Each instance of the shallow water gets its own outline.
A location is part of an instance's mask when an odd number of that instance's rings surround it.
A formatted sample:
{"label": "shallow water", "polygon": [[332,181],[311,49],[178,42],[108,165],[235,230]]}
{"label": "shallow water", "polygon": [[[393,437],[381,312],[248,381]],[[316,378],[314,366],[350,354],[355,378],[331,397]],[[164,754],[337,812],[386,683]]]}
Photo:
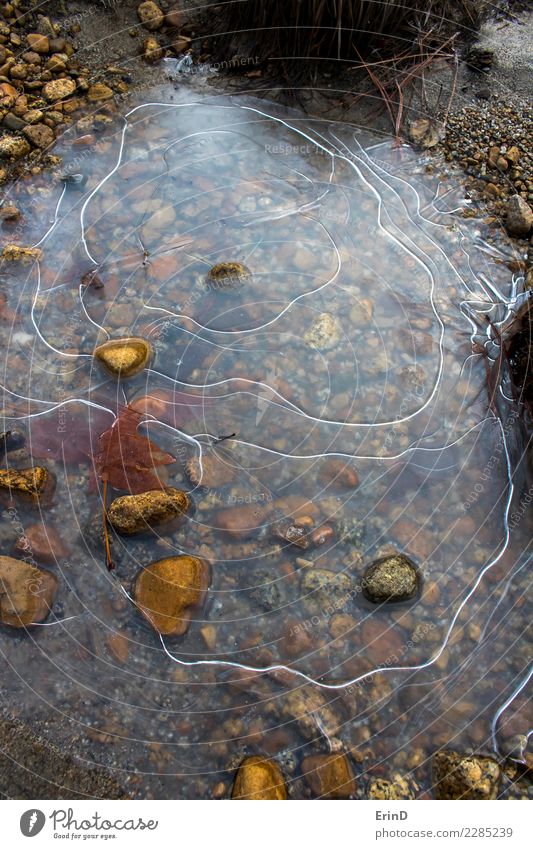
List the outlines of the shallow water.
{"label": "shallow water", "polygon": [[[506,738],[529,730],[526,695],[532,650],[525,604],[528,531],[524,484],[515,473],[517,420],[502,388],[496,406],[487,407],[487,367],[498,355],[498,334],[519,301],[520,282],[504,264],[511,254],[504,241],[490,247],[481,222],[463,217],[464,191],[454,175],[432,173],[425,158],[391,142],[363,149],[354,128],[321,122],[254,99],[208,98],[167,90],[130,111],[121,130],[102,137],[85,151],[72,130],[59,143],[65,173],[86,175],[86,184],[65,184],[46,175],[14,185],[11,196],[24,213],[23,225],[6,240],[41,247],[43,258],[32,266],[4,263],[0,285],[10,311],[0,327],[5,354],[2,430],[23,430],[29,454],[52,470],[58,479],[53,503],[35,513],[18,504],[2,517],[2,552],[9,553],[23,526],[40,522],[58,529],[69,553],[52,567],[61,579],[58,598],[48,623],[25,634],[1,633],[9,687],[4,704],[29,720],[46,723],[50,737],[69,743],[80,756],[130,774],[131,792],[164,797],[207,798],[246,753],[266,753],[280,760],[296,798],[309,794],[298,772],[303,755],[342,747],[353,752],[363,797],[367,777],[408,775],[414,795],[423,795],[430,783],[428,759],[439,745],[499,752]],[[113,541],[114,573],[106,571],[100,536],[100,504],[91,457],[101,434],[126,402],[146,412],[145,432],[177,460],[166,468],[169,484],[189,490],[196,511],[172,534]],[[128,598],[138,568],[173,552],[192,552],[211,560],[213,577],[206,604],[183,638],[158,640]],[[360,584],[366,564],[393,549],[409,554],[422,573],[420,597],[400,605],[374,605],[364,600]],[[156,360],[141,375],[118,384],[107,378],[91,355],[98,342],[128,334],[152,340]],[[221,261],[243,261],[254,276],[231,290],[206,284],[206,271]],[[305,551],[279,537],[278,529],[303,516],[319,533]],[[320,567],[350,579],[324,598],[309,590],[308,573]],[[330,340],[320,349],[310,345],[309,330],[324,313],[332,317]],[[186,470],[193,459],[205,475],[195,486]],[[104,288],[82,285],[96,271]],[[25,457],[19,452],[8,456],[12,466]],[[517,792],[508,781],[503,795]]]}

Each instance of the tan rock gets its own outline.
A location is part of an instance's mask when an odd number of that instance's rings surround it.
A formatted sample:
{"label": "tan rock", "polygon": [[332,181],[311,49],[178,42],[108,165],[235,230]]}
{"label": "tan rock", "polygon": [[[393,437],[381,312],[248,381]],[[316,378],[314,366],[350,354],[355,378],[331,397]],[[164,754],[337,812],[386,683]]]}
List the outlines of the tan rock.
{"label": "tan rock", "polygon": [[397,601],[408,600],[416,595],[419,583],[418,574],[414,563],[402,553],[381,558],[372,563],[365,572],[362,584],[365,597],[376,603],[391,601]]}
{"label": "tan rock", "polygon": [[314,795],[321,798],[330,799],[347,799],[356,792],[356,781],[351,767],[346,755],[333,753],[306,757],[302,763],[302,772]]}
{"label": "tan rock", "polygon": [[40,34],[36,33],[31,33],[27,35],[27,40],[29,48],[33,51],[39,54],[48,54],[50,47],[49,42],[49,38],[45,35]]}
{"label": "tan rock", "polygon": [[120,496],[112,502],[107,512],[107,519],[114,529],[122,534],[134,534],[148,530],[152,527],[168,521],[187,511],[190,502],[186,493],[170,487],[164,490],[154,490],[134,495]]}
{"label": "tan rock", "polygon": [[413,782],[397,773],[392,781],[384,778],[377,778],[370,781],[367,794],[369,799],[376,800],[402,800],[415,799],[419,788]]}
{"label": "tan rock", "polygon": [[76,91],[76,84],[72,79],[66,78],[60,78],[62,79],[52,80],[46,83],[43,87],[42,92],[45,98],[50,102],[54,102],[68,98]]}
{"label": "tan rock", "polygon": [[32,144],[41,149],[45,149],[52,145],[55,140],[55,136],[53,130],[49,127],[42,123],[25,127],[24,131],[24,135],[29,139]]}
{"label": "tan rock", "polygon": [[94,356],[99,360],[109,373],[116,377],[126,378],[137,374],[145,368],[152,356],[153,350],[149,342],[139,337],[126,337],[118,340],[110,340],[97,347],[94,352]]}
{"label": "tan rock", "polygon": [[53,527],[49,525],[45,525],[41,523],[32,525],[26,529],[23,535],[19,537],[15,545],[16,550],[32,557],[37,561],[48,564],[52,564],[67,557],[69,552],[68,548],[61,538],[57,530]]}
{"label": "tan rock", "polygon": [[203,604],[210,580],[210,572],[208,564],[194,556],[183,555],[160,560],[143,569],[139,574],[135,583],[134,594],[136,603],[144,616],[159,634],[178,636],[187,632],[193,612]]}
{"label": "tan rock", "polygon": [[21,216],[20,210],[16,206],[12,204],[5,204],[0,207],[0,219],[4,222],[13,222],[19,220]]}
{"label": "tan rock", "polygon": [[43,493],[50,481],[50,475],[47,469],[40,467],[33,467],[25,469],[0,469],[0,489],[14,490],[21,493],[33,496],[37,496]]}
{"label": "tan rock", "polygon": [[46,619],[51,607],[57,591],[57,579],[52,573],[38,568],[24,561],[6,556],[0,556],[0,620],[3,624],[18,628],[41,622]]}
{"label": "tan rock", "polygon": [[155,37],[149,37],[143,42],[142,51],[144,60],[149,63],[157,63],[162,59],[164,51]]}
{"label": "tan rock", "polygon": [[157,30],[161,28],[164,22],[164,16],[161,10],[155,2],[148,1],[144,2],[139,5],[137,11],[139,19],[145,28],[151,31]]}
{"label": "tan rock", "polygon": [[27,155],[30,151],[30,146],[24,138],[14,136],[6,135],[0,138],[0,158],[15,160]]}
{"label": "tan rock", "polygon": [[203,454],[201,464],[198,456],[195,456],[188,461],[186,467],[187,475],[193,484],[200,484],[208,488],[213,488],[224,485],[232,481],[234,477],[234,468],[227,460],[213,451]]}
{"label": "tan rock", "polygon": [[443,750],[436,753],[433,758],[433,776],[435,797],[439,799],[491,800],[497,797],[501,774],[500,766],[491,758],[472,755],[463,755],[452,750]]}
{"label": "tan rock", "polygon": [[1,254],[2,259],[6,261],[20,262],[27,263],[42,260],[42,250],[38,248],[26,247],[13,244],[9,244],[4,247]]}
{"label": "tan rock", "polygon": [[258,756],[253,756],[245,759],[241,764],[237,772],[232,792],[232,799],[251,800],[287,800],[287,792],[282,772],[274,761]]}
{"label": "tan rock", "polygon": [[443,140],[445,133],[445,129],[442,123],[434,119],[421,118],[411,122],[408,132],[409,140],[415,145],[423,149],[428,149],[433,147]]}
{"label": "tan rock", "polygon": [[339,323],[335,317],[328,313],[322,313],[315,318],[310,327],[303,336],[305,342],[311,347],[318,350],[325,351],[330,350],[336,346],[342,337],[342,329]]}
{"label": "tan rock", "polygon": [[103,83],[95,83],[89,87],[87,94],[88,100],[92,102],[103,101],[110,99],[114,96],[114,92],[110,87]]}
{"label": "tan rock", "polygon": [[513,195],[508,200],[506,204],[506,217],[505,226],[509,234],[519,237],[523,237],[527,236],[533,227],[533,210],[525,200],[518,195]]}

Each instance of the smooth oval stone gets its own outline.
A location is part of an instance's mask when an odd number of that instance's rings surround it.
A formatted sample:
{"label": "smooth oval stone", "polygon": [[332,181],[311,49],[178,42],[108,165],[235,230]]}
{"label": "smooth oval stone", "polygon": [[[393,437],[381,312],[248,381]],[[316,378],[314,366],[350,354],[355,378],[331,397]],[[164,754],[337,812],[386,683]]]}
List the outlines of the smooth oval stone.
{"label": "smooth oval stone", "polygon": [[410,599],[416,595],[419,585],[419,576],[415,565],[407,556],[400,554],[382,557],[369,566],[364,575],[362,583],[364,596],[372,602],[402,601]]}
{"label": "smooth oval stone", "polygon": [[44,621],[48,615],[57,591],[58,582],[55,576],[50,572],[39,568],[25,561],[6,556],[0,556],[0,621],[4,624],[17,628],[27,627],[32,624]]}
{"label": "smooth oval stone", "polygon": [[253,800],[287,800],[287,792],[283,775],[279,767],[274,761],[257,756],[251,756],[242,762],[237,772],[232,792],[232,799]]}
{"label": "smooth oval stone", "polygon": [[136,580],[134,591],[135,600],[143,615],[157,632],[164,635],[183,635],[188,629],[193,612],[202,605],[209,585],[210,575],[209,565],[198,558],[187,555],[181,555],[160,560],[151,564],[140,572]]}
{"label": "smooth oval stone", "polygon": [[109,373],[118,378],[126,378],[136,375],[145,368],[153,354],[153,349],[149,342],[139,337],[127,337],[120,339],[107,341],[95,349],[94,355],[103,365]]}
{"label": "smooth oval stone", "polygon": [[153,526],[170,520],[187,511],[190,503],[187,495],[182,491],[170,487],[163,490],[155,490],[133,495],[120,496],[112,502],[107,512],[107,519],[114,529],[121,534],[133,534],[148,530]]}
{"label": "smooth oval stone", "polygon": [[356,792],[356,783],[351,766],[346,755],[342,753],[307,756],[302,763],[302,772],[314,795],[318,797],[332,799],[347,799]]}
{"label": "smooth oval stone", "polygon": [[219,290],[235,289],[242,285],[247,281],[251,280],[252,274],[250,270],[243,264],[239,262],[223,262],[215,265],[208,272],[206,280],[208,288]]}

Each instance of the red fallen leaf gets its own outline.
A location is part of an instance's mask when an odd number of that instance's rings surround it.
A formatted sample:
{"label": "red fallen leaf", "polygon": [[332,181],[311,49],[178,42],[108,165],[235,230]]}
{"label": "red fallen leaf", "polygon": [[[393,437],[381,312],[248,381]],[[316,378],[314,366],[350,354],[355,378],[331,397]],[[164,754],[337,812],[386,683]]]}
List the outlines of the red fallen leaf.
{"label": "red fallen leaf", "polygon": [[136,431],[144,415],[130,407],[125,407],[110,428],[102,433],[99,440],[99,447],[95,460],[98,475],[102,481],[117,489],[126,490],[134,494],[165,487],[156,474],[156,466],[167,465],[175,462],[175,458],[162,450],[153,442]]}
{"label": "red fallen leaf", "polygon": [[85,406],[80,410],[69,407],[59,408],[47,415],[30,419],[30,428],[27,444],[32,457],[39,459],[53,459],[68,465],[86,462],[91,458],[103,428],[109,424],[110,414],[102,410],[91,409]]}

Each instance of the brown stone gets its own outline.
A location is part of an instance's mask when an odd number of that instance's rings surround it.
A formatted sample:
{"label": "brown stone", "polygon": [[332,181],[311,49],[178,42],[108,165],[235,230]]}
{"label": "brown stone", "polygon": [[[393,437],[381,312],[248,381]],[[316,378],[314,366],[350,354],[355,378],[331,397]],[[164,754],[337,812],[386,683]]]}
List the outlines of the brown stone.
{"label": "brown stone", "polygon": [[107,519],[114,529],[122,534],[134,534],[148,530],[152,527],[168,521],[187,511],[189,504],[188,496],[182,491],[170,487],[164,490],[155,490],[133,495],[120,496],[112,502],[107,512]]}
{"label": "brown stone", "polygon": [[527,236],[533,227],[533,211],[529,205],[523,198],[518,195],[514,195],[506,202],[506,217],[505,226],[508,233],[514,236],[521,237]]}
{"label": "brown stone", "polygon": [[49,525],[45,525],[41,523],[32,525],[25,530],[23,535],[21,535],[15,544],[15,549],[20,552],[30,556],[36,560],[48,564],[52,564],[67,557],[69,553],[68,547],[63,542],[59,534],[56,529]]}
{"label": "brown stone", "polygon": [[45,35],[40,34],[36,33],[31,33],[26,36],[30,50],[34,51],[39,54],[48,54],[50,47],[49,42],[49,38]]}
{"label": "brown stone", "polygon": [[287,800],[287,792],[282,772],[274,761],[257,756],[253,756],[245,759],[241,764],[237,772],[232,792],[232,799],[251,800]]}
{"label": "brown stone", "polygon": [[170,27],[178,29],[182,26],[183,22],[183,13],[178,9],[174,9],[167,12],[165,16],[165,24]]}
{"label": "brown stone", "polygon": [[164,22],[164,16],[161,10],[155,2],[151,2],[151,0],[147,0],[139,5],[137,10],[138,16],[140,21],[147,30],[154,31],[160,29]]}
{"label": "brown stone", "polygon": [[356,790],[356,783],[352,769],[346,755],[342,754],[327,754],[310,756],[305,758],[302,763],[302,772],[314,795],[326,799],[346,799],[352,797]]}
{"label": "brown stone", "polygon": [[238,288],[252,277],[251,271],[241,262],[222,262],[211,267],[207,274],[206,285],[213,290],[228,290]]}
{"label": "brown stone", "polygon": [[17,97],[18,93],[17,89],[7,82],[0,83],[0,97]]}
{"label": "brown stone", "polygon": [[0,217],[2,221],[7,222],[13,222],[19,220],[21,215],[20,211],[17,207],[12,204],[4,204],[0,209]]}
{"label": "brown stone", "polygon": [[191,43],[191,39],[185,36],[179,35],[170,45],[171,49],[177,54],[179,55],[190,47]]}
{"label": "brown stone", "polygon": [[99,360],[109,373],[116,377],[126,378],[137,374],[144,369],[151,358],[153,352],[150,343],[139,337],[126,337],[118,340],[110,340],[97,347],[94,352],[95,358]]}
{"label": "brown stone", "polygon": [[347,462],[339,458],[330,458],[325,460],[321,463],[317,477],[320,484],[325,486],[340,487],[350,489],[354,489],[358,487],[359,483],[359,478],[355,469]]}
{"label": "brown stone", "polygon": [[252,504],[225,509],[217,512],[214,522],[215,526],[234,536],[245,537],[253,535],[253,533],[258,531],[268,518],[269,512],[268,508],[260,504]]}
{"label": "brown stone", "polygon": [[44,124],[39,123],[37,124],[28,126],[23,130],[24,134],[30,141],[33,145],[41,149],[45,149],[52,145],[55,140],[55,136],[53,130]]}
{"label": "brown stone", "polygon": [[176,636],[183,635],[188,629],[192,615],[203,603],[209,585],[210,571],[207,563],[193,556],[181,555],[160,560],[143,569],[136,579],[134,591],[135,601],[143,615],[159,634]]}
{"label": "brown stone", "polygon": [[0,621],[4,624],[17,628],[21,628],[44,621],[49,613],[57,590],[57,579],[53,574],[21,560],[6,556],[0,556]]}

